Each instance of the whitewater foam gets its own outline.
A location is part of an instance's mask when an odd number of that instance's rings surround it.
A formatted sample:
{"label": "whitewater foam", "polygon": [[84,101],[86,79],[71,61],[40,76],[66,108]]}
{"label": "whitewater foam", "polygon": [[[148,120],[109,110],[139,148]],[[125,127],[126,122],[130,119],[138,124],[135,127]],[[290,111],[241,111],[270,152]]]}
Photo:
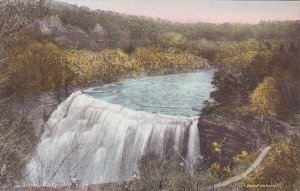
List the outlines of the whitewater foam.
{"label": "whitewater foam", "polygon": [[54,111],[45,126],[45,130],[37,147],[35,154],[27,167],[26,174],[26,183],[45,185],[60,185],[69,184],[69,176],[74,173],[82,183],[91,184],[122,181],[130,179],[132,172],[137,171],[137,161],[146,153],[150,151],[157,153],[160,157],[164,158],[173,147],[174,144],[178,145],[180,152],[191,164],[195,164],[198,160],[200,156],[200,151],[199,138],[197,124],[197,118],[180,117],[130,110],[119,105],[113,104],[93,98],[80,92],[75,92]]}

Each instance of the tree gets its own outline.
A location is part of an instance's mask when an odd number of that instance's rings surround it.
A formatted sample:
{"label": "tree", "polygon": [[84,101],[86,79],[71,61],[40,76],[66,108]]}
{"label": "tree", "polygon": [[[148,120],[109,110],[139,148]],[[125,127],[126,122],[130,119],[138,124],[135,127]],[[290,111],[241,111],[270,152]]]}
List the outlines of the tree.
{"label": "tree", "polygon": [[164,160],[160,159],[160,157],[154,153],[152,152],[146,154],[139,160],[138,165],[139,168],[142,186],[142,190],[161,190],[164,188],[166,188],[168,180],[168,176],[170,176],[171,172],[176,170],[176,168],[174,168],[174,162],[172,161]]}
{"label": "tree", "polygon": [[182,34],[180,34],[172,32],[168,32],[161,35],[159,44],[164,48],[174,47],[175,48],[179,48],[183,49],[186,46],[187,40]]}
{"label": "tree", "polygon": [[15,0],[6,0],[0,2],[0,14],[1,18],[0,23],[0,44],[1,44],[5,41],[9,41],[9,40],[14,38],[14,36],[25,30],[30,28],[35,19],[45,16],[48,12],[47,8],[43,5],[45,5],[45,0],[21,0],[23,1]]}
{"label": "tree", "polygon": [[251,106],[254,111],[259,113],[263,115],[276,116],[278,113],[280,108],[281,100],[281,93],[278,86],[276,79],[275,80],[273,77],[267,76],[262,83],[257,86],[255,90],[251,93],[250,98],[250,100]]}
{"label": "tree", "polygon": [[23,169],[26,165],[29,160],[37,139],[36,139],[34,130],[29,122],[26,118],[25,113],[21,112],[17,114],[13,114],[9,112],[5,112],[2,110],[0,110],[0,187],[4,185],[6,186],[10,186],[14,184],[19,180],[23,178]]}
{"label": "tree", "polygon": [[300,140],[298,136],[294,135],[294,136],[289,137],[282,141],[274,145],[267,159],[264,163],[256,172],[252,174],[246,179],[245,184],[258,185],[271,185],[275,186],[275,190],[294,190],[296,181],[299,181],[300,175]]}
{"label": "tree", "polygon": [[8,87],[6,90],[6,95],[13,95],[11,94],[22,96],[25,94],[35,92],[52,90],[58,92],[58,90],[64,88],[66,91],[70,85],[72,85],[73,81],[76,77],[74,73],[69,67],[69,63],[67,59],[66,52],[60,48],[56,45],[43,40],[41,41],[31,39],[25,40],[21,35],[20,38],[19,45],[15,47],[11,53],[13,55],[13,59],[11,59],[11,63],[7,66],[7,78],[6,83],[8,83]]}
{"label": "tree", "polygon": [[15,40],[25,33],[30,31],[33,22],[38,18],[43,17],[47,13],[48,9],[45,5],[45,0],[6,0],[4,1],[0,1],[0,63],[0,68],[1,72],[0,77],[0,92],[1,96],[7,96],[6,91],[8,87],[9,75],[11,74],[10,67],[6,67],[13,62],[14,57],[11,53],[12,49],[14,49],[20,45]]}

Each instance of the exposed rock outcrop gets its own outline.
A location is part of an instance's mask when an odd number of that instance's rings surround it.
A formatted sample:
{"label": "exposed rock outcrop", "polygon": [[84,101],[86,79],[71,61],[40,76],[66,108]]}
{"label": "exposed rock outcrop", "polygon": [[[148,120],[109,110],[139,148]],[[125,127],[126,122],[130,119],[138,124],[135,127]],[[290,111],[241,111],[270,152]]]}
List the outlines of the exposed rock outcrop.
{"label": "exposed rock outcrop", "polygon": [[[233,157],[240,153],[243,150],[251,151],[257,149],[256,138],[254,134],[246,127],[238,123],[234,124],[227,124],[223,122],[217,121],[213,121],[205,119],[200,117],[198,122],[198,126],[200,139],[200,147],[201,153],[205,161],[210,164],[216,162],[223,164],[228,164],[233,165]],[[212,146],[213,142],[222,142],[223,140],[222,146],[221,153],[217,154],[212,151]]]}
{"label": "exposed rock outcrop", "polygon": [[5,106],[3,106],[7,108],[5,110],[9,111],[16,114],[20,113],[25,113],[28,121],[35,130],[36,137],[40,137],[40,136],[43,131],[43,126],[46,121],[47,121],[51,114],[56,108],[60,102],[61,101],[65,99],[66,95],[60,95],[60,97],[58,97],[56,93],[50,92],[45,92],[45,93],[34,95],[28,95],[24,97],[20,98],[13,98],[7,102]]}
{"label": "exposed rock outcrop", "polygon": [[105,46],[105,37],[104,39],[105,31],[101,25],[97,24],[93,30],[89,32],[84,31],[80,28],[63,23],[58,16],[53,15],[42,19],[35,21],[35,28],[50,39],[56,43],[63,46],[72,47],[84,48],[92,50],[102,50]]}

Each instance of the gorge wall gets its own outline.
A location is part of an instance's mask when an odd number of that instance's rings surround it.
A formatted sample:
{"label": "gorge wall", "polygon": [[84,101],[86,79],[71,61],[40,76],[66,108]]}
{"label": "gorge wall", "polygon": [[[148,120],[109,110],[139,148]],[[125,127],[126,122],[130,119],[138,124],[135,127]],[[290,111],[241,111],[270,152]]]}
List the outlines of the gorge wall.
{"label": "gorge wall", "polygon": [[[233,157],[241,153],[242,150],[249,151],[253,151],[258,147],[256,142],[257,138],[250,128],[248,128],[238,123],[228,124],[221,120],[204,119],[206,117],[200,117],[198,123],[199,136],[201,148],[201,154],[206,161],[210,164],[217,162],[226,165],[233,165],[234,161],[233,162]],[[212,148],[213,142],[218,142],[218,143],[222,142],[221,154],[216,154],[212,151],[213,147]]]}

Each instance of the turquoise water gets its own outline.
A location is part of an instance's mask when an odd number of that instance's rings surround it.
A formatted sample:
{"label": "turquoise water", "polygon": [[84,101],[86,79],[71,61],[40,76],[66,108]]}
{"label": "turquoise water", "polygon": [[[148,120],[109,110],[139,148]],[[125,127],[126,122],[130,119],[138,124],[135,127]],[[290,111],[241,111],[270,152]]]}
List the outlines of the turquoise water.
{"label": "turquoise water", "polygon": [[103,100],[114,104],[118,104],[133,110],[144,111],[155,113],[168,114],[168,115],[192,117],[198,115],[203,106],[204,101],[209,99],[211,93],[215,88],[211,83],[213,76],[213,71],[202,71],[195,73],[190,73],[161,76],[156,76],[143,79],[126,81],[115,84],[111,84],[90,88],[83,92],[95,98]]}

